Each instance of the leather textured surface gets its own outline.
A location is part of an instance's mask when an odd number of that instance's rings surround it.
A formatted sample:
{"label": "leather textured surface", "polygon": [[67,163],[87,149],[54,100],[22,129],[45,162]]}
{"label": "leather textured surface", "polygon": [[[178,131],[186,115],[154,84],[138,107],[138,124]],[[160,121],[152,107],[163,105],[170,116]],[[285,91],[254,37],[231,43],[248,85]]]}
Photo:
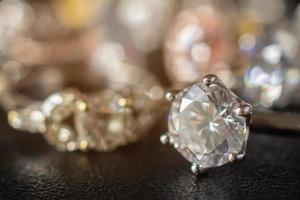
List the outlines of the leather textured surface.
{"label": "leather textured surface", "polygon": [[159,140],[159,134],[165,129],[163,121],[155,128],[141,141],[110,153],[100,153],[90,152],[86,154],[77,152],[71,153],[57,152],[45,142],[41,136],[32,134],[15,131],[8,127],[2,111],[0,125],[0,199],[124,199],[135,199],[139,200],[146,199],[153,200],[182,199],[186,200],[195,199],[300,199],[300,134],[283,132],[266,133],[262,131],[251,131],[251,135],[249,140],[246,159],[242,162],[227,165],[210,171],[206,174],[197,178],[189,170],[189,165],[172,147],[160,145]]}
{"label": "leather textured surface", "polygon": [[[194,176],[189,170],[189,163],[182,158],[173,147],[160,145],[159,140],[159,135],[166,130],[164,118],[147,136],[137,143],[121,148],[116,151],[108,153],[98,153],[94,152],[84,153],[77,152],[69,153],[58,152],[46,143],[41,135],[18,132],[8,127],[4,112],[0,112],[0,199],[6,200],[15,199],[25,200],[44,199],[86,199],[163,200],[188,200],[192,199],[207,200],[215,200],[224,199],[228,200],[255,199],[261,200],[266,199],[300,199],[300,133],[290,133],[286,131],[277,131],[251,130],[246,157],[242,162],[231,164],[211,170],[204,175],[199,177]],[[290,11],[294,8],[298,0],[290,0],[288,6]],[[150,59],[152,66],[161,66],[157,59]],[[153,68],[160,72],[161,68]],[[160,81],[165,82],[165,78]]]}

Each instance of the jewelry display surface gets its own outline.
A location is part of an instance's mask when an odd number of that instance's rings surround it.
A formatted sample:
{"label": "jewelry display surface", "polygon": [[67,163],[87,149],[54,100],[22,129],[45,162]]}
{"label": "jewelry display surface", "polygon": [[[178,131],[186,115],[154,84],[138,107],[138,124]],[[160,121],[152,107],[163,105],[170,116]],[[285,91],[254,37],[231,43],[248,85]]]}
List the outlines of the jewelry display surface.
{"label": "jewelry display surface", "polygon": [[[292,134],[282,135],[282,132],[270,132],[253,130],[248,141],[247,154],[243,162],[226,165],[221,168],[215,169],[203,176],[198,178],[187,170],[190,165],[175,149],[162,146],[158,139],[159,133],[166,129],[159,125],[152,129],[150,134],[145,137],[138,143],[107,153],[66,153],[58,152],[46,143],[41,136],[26,134],[18,134],[2,120],[0,124],[1,129],[0,140],[0,157],[1,161],[0,170],[1,180],[0,185],[1,189],[0,199],[37,199],[108,199],[159,199],[163,200],[184,199],[293,199],[299,199],[300,175],[300,159],[299,155],[300,149],[300,137]],[[1,120],[6,117],[1,111]]]}
{"label": "jewelry display surface", "polygon": [[[281,63],[285,69],[285,58],[277,64],[252,61],[247,68],[242,55],[235,51],[252,49],[254,44],[262,44],[264,50],[257,52],[257,58],[271,55],[271,61],[276,60],[282,49],[273,40],[269,43],[257,42],[255,33],[265,26],[272,26],[291,15],[295,15],[293,24],[300,39],[300,5],[297,13],[284,13],[285,7],[296,8],[297,0],[289,0],[289,5],[282,0],[133,0],[49,0],[50,4],[44,4],[36,0],[0,0],[0,195],[0,200],[21,199],[81,199],[171,200],[262,199],[300,199],[300,108],[298,90],[300,79],[300,70],[269,70]],[[177,101],[169,102],[163,98],[166,91],[170,94],[184,94],[179,99],[192,102],[186,97],[188,93],[206,101],[199,101],[182,116],[180,121],[191,130],[181,128],[177,133],[185,135],[184,142],[192,144],[193,150],[199,154],[216,149],[223,154],[217,158],[212,153],[206,171],[199,167],[202,162],[175,149],[160,144],[160,136],[168,136],[168,107]],[[198,87],[193,81],[199,81],[206,86],[213,82],[201,77],[209,72],[218,75],[224,84],[212,89],[210,93],[221,93],[230,98],[220,104],[213,101],[204,91],[207,87]],[[209,19],[217,24],[210,31],[206,29],[206,20],[177,21],[179,26],[173,26],[175,38],[167,34],[171,22],[184,10],[188,10],[182,17]],[[230,39],[217,31],[217,27],[222,27],[226,16],[238,19],[228,33]],[[194,7],[203,2],[220,4],[215,13],[208,7],[203,7],[200,14]],[[300,46],[286,34],[279,34],[283,36],[284,50],[294,49],[286,46]],[[215,131],[198,131],[200,120],[210,123]],[[238,103],[236,109],[224,109],[229,102]],[[191,83],[195,86],[189,91],[181,91]],[[169,38],[169,47],[178,47],[167,50],[165,37]],[[238,40],[233,42],[236,46],[231,50],[231,36]],[[12,20],[24,15],[27,21]],[[201,111],[190,117],[190,111],[199,111],[199,106]],[[205,105],[210,112],[202,112]],[[169,62],[182,65],[165,65]],[[176,97],[165,95],[169,100]],[[196,131],[190,128],[196,124]],[[219,123],[212,122],[217,117]],[[294,69],[292,60],[290,69]],[[293,80],[289,84],[284,80]],[[207,15],[202,15],[206,9]],[[281,79],[285,75],[289,78]],[[242,88],[251,90],[238,90]]]}

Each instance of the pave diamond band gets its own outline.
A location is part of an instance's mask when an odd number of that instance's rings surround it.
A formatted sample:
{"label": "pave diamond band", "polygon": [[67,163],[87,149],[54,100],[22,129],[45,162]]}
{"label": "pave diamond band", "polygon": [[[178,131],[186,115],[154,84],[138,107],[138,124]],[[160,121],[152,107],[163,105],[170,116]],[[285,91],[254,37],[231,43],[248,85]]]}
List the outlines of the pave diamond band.
{"label": "pave diamond band", "polygon": [[[161,111],[159,111],[163,92],[157,81],[148,72],[145,78],[145,84],[141,83],[139,86],[131,85],[124,83],[118,83],[115,88],[102,88],[83,93],[77,89],[67,89],[62,86],[60,77],[57,81],[50,73],[52,79],[50,81],[40,73],[36,74],[38,69],[32,68],[30,70],[20,74],[20,79],[15,81],[12,76],[7,76],[6,72],[3,68],[1,73],[6,75],[7,86],[0,91],[2,104],[8,111],[8,121],[11,126],[17,130],[26,131],[33,133],[41,133],[49,144],[53,145],[57,149],[61,151],[71,151],[78,150],[85,151],[90,149],[98,151],[110,151],[120,146],[136,141],[145,134],[154,123]],[[36,95],[40,95],[43,93],[49,93],[48,97],[34,98],[30,97]],[[58,68],[58,74],[62,73],[61,68]],[[39,78],[41,79],[34,85]],[[78,80],[78,76],[74,79]]]}
{"label": "pave diamond band", "polygon": [[186,159],[192,163],[192,171],[203,170],[208,168],[217,167],[244,157],[249,133],[249,122],[252,111],[252,107],[240,99],[228,89],[224,85],[219,78],[213,75],[208,75],[204,77],[202,82],[194,84],[175,95],[169,94],[166,96],[172,103],[168,119],[168,126],[169,130],[167,134],[161,137],[162,144],[168,142],[174,146],[178,152],[182,154]]}
{"label": "pave diamond band", "polygon": [[[56,147],[58,150],[67,151],[94,149],[100,151],[108,151],[125,144],[135,141],[142,136],[143,131],[146,127],[139,121],[143,121],[148,127],[150,124],[149,115],[154,115],[154,107],[151,107],[151,101],[145,96],[141,98],[141,94],[133,94],[129,97],[124,95],[120,92],[105,90],[91,96],[86,96],[78,91],[74,90],[67,90],[50,95],[45,101],[39,104],[31,105],[17,110],[13,110],[8,113],[8,119],[9,123],[13,128],[34,133],[41,132],[48,142]],[[139,103],[146,104],[146,100],[148,105],[145,109],[141,109]]]}

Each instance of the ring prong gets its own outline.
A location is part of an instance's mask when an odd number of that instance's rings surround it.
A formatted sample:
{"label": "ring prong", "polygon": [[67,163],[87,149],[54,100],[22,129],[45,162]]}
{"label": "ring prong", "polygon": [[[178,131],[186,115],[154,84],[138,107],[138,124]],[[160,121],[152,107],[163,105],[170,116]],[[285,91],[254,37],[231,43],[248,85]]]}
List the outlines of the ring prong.
{"label": "ring prong", "polygon": [[208,74],[204,76],[203,79],[203,83],[207,86],[208,86],[217,82],[218,81],[218,77],[216,75],[210,74]]}
{"label": "ring prong", "polygon": [[203,173],[204,171],[203,167],[202,169],[198,164],[194,163],[192,163],[190,168],[193,173],[197,175]]}
{"label": "ring prong", "polygon": [[160,136],[160,142],[163,144],[168,144],[169,142],[169,136],[166,134],[164,134]]}
{"label": "ring prong", "polygon": [[238,154],[236,157],[236,159],[240,161],[244,159],[243,158],[245,157],[245,154]]}
{"label": "ring prong", "polygon": [[179,144],[175,143],[173,143],[174,148],[177,149],[179,148]]}
{"label": "ring prong", "polygon": [[230,154],[229,153],[228,158],[230,162],[234,162],[235,160],[236,159],[234,154]]}
{"label": "ring prong", "polygon": [[242,116],[247,117],[251,115],[252,113],[252,106],[250,104],[246,103],[242,102],[244,103],[240,103],[236,109],[235,107],[234,113],[239,116]]}
{"label": "ring prong", "polygon": [[167,92],[165,96],[168,101],[171,102],[175,100],[175,95],[171,92]]}

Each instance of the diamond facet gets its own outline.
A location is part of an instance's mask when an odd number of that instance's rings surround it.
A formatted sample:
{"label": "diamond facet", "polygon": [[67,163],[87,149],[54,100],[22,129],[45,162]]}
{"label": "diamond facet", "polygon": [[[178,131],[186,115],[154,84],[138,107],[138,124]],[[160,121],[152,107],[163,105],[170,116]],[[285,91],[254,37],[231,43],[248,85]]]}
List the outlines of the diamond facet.
{"label": "diamond facet", "polygon": [[202,168],[208,168],[220,166],[230,162],[232,155],[244,155],[249,132],[248,125],[248,119],[245,117],[237,115],[234,111],[243,102],[238,98],[220,82],[207,86],[201,83],[195,84],[176,95],[176,98],[172,104],[168,120],[169,133],[170,141],[178,146],[177,150],[188,160]]}

